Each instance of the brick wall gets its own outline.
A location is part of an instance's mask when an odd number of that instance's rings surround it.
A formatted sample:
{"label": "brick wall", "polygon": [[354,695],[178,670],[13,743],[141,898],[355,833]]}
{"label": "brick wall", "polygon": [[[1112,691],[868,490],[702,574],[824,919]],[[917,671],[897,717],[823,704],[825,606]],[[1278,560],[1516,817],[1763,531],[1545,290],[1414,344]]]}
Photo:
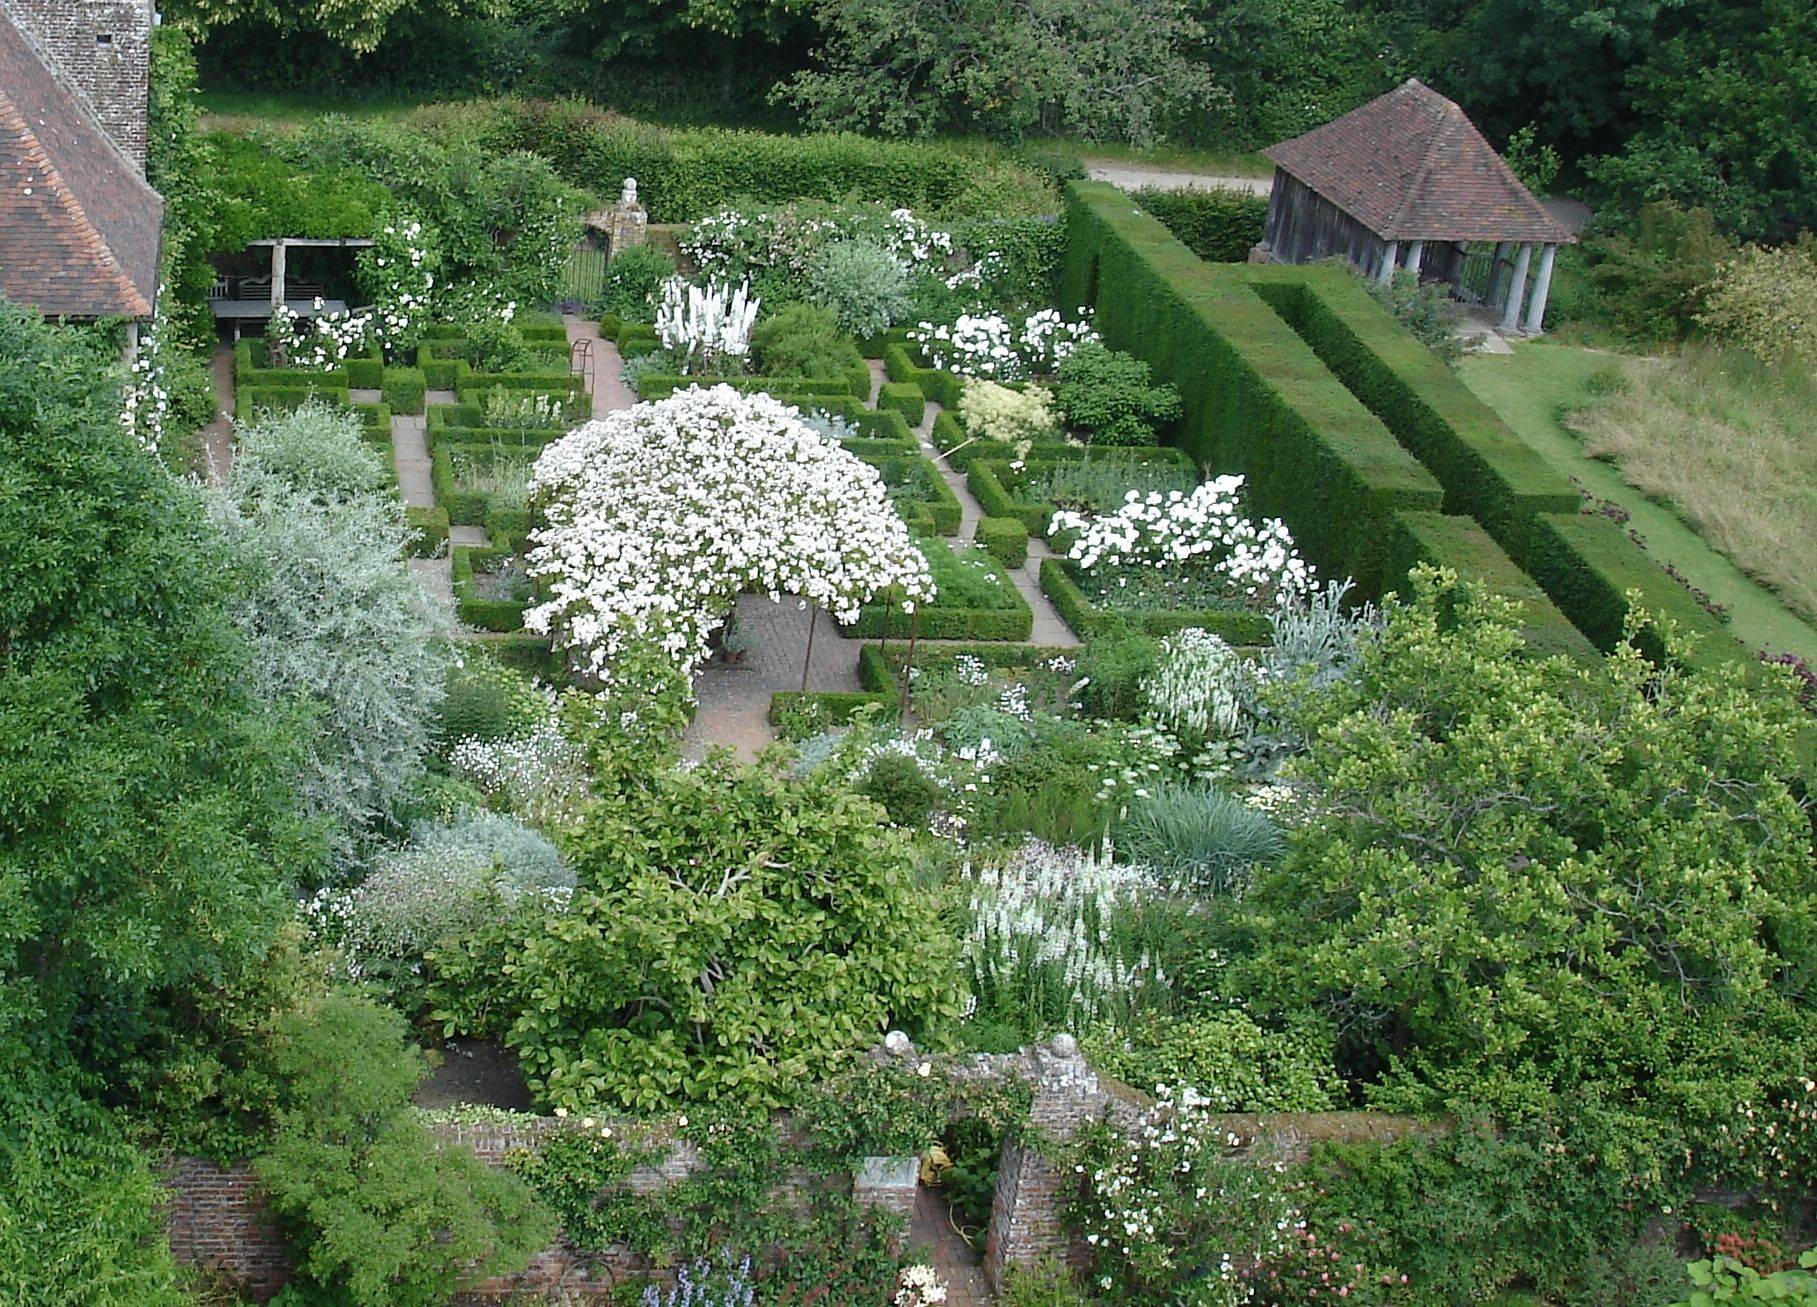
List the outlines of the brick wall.
{"label": "brick wall", "polygon": [[146,124],[149,88],[150,37],[153,25],[153,0],[4,0],[64,75],[85,95],[106,130],[143,171],[146,157]]}

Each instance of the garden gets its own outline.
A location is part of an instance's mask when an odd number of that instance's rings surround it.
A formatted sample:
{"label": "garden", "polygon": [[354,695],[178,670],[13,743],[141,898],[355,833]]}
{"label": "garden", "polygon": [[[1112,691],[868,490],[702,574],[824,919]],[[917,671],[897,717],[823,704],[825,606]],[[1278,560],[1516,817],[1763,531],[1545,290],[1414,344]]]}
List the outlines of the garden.
{"label": "garden", "polygon": [[[196,478],[154,433],[186,421],[157,371],[124,375],[106,333],[0,304],[0,706],[0,1194],[0,1299],[118,1304],[271,1301],[283,1307],[582,1300],[674,1307],[828,1304],[1193,1307],[1320,1302],[1541,1307],[1817,1299],[1817,895],[1809,686],[1723,624],[1343,270],[1245,266],[1253,204],[1152,204],[1000,154],[988,169],[934,145],[850,137],[658,138],[581,107],[490,103],[206,138],[212,224],[167,257],[242,247],[266,228],[370,241],[343,272],[360,309],[275,318],[232,348],[233,462]],[[258,1281],[197,1231],[206,1203],[245,1187],[282,1274]],[[653,222],[647,242],[576,260],[582,219],[636,167]],[[715,746],[715,676],[764,687],[770,742],[751,757]],[[1639,463],[1629,410],[1586,419],[1612,458]],[[782,625],[741,621],[755,600],[805,617],[800,648]],[[824,69],[798,93],[835,105]]]}

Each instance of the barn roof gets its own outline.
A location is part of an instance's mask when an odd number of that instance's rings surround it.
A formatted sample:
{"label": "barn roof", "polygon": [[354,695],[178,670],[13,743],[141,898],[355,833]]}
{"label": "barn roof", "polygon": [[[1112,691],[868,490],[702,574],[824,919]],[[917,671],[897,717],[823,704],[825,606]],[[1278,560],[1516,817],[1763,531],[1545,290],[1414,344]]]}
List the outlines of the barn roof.
{"label": "barn roof", "polygon": [[148,318],[156,298],[163,202],[100,123],[80,91],[58,74],[50,61],[0,3],[0,293],[52,316]]}
{"label": "barn roof", "polygon": [[1263,151],[1273,163],[1387,240],[1426,240],[1571,242],[1574,238],[1516,177],[1456,103],[1412,78],[1397,88],[1327,124]]}

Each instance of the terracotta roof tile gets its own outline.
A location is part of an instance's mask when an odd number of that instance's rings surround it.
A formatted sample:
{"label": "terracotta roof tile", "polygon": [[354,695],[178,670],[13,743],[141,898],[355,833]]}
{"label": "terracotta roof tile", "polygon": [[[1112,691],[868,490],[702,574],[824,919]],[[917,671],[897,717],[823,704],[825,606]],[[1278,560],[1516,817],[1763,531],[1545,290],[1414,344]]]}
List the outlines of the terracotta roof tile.
{"label": "terracotta roof tile", "polygon": [[1547,212],[1476,129],[1457,104],[1412,78],[1397,88],[1323,126],[1263,151],[1271,161],[1386,239],[1571,242],[1573,235]]}
{"label": "terracotta roof tile", "polygon": [[150,317],[157,289],[163,202],[97,120],[81,93],[60,76],[0,3],[0,293],[55,317]]}

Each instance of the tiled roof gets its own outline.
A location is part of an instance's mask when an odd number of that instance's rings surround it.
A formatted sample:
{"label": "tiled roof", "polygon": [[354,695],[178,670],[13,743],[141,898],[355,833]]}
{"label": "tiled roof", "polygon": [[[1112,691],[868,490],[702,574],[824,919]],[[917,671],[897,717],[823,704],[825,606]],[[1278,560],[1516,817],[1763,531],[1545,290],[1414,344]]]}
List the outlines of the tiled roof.
{"label": "tiled roof", "polygon": [[157,284],[163,202],[97,120],[81,93],[63,79],[0,1],[0,291],[51,316],[147,318],[152,314]]}
{"label": "tiled roof", "polygon": [[1263,152],[1276,165],[1386,239],[1569,242],[1575,237],[1540,205],[1455,103],[1412,78],[1397,88],[1327,124]]}

